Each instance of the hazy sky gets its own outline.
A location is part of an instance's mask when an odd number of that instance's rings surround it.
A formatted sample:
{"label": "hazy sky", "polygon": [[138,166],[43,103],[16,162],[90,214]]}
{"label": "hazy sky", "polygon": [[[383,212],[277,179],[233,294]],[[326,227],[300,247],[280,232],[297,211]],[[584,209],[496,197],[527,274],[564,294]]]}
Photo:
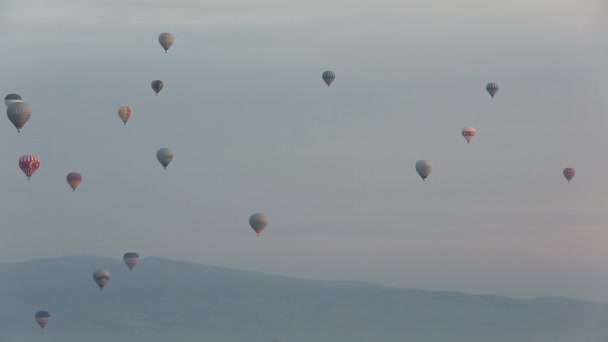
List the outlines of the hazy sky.
{"label": "hazy sky", "polygon": [[[19,93],[32,108],[34,114],[19,134],[6,117],[0,126],[2,234],[0,260],[6,262],[85,253],[120,258],[125,251],[305,278],[364,280],[403,287],[486,293],[523,297],[555,295],[608,301],[608,262],[607,101],[604,90],[608,72],[607,6],[603,0],[412,0],[312,0],[108,1],[44,0],[28,1],[8,0],[0,14],[1,49],[0,94]],[[41,167],[29,182],[19,169],[17,159],[28,152],[40,156]],[[256,211],[268,214],[270,223],[259,239],[248,225],[248,216]],[[171,147],[177,156],[165,172],[154,156],[159,147]],[[431,159],[435,169],[424,183],[413,168],[418,159]],[[176,35],[173,47],[165,55],[156,38],[166,30]],[[79,170],[85,180],[74,194],[67,184],[65,174]],[[477,128],[478,136],[467,146],[459,131],[468,124]],[[117,108],[130,104],[135,112],[125,127],[119,118]],[[324,70],[335,70],[337,79],[329,90],[320,78]],[[493,101],[484,89],[487,82],[499,82],[500,90]],[[576,167],[577,174],[570,185],[562,176],[563,167]],[[157,98],[149,85],[154,78],[163,80],[165,87]]]}

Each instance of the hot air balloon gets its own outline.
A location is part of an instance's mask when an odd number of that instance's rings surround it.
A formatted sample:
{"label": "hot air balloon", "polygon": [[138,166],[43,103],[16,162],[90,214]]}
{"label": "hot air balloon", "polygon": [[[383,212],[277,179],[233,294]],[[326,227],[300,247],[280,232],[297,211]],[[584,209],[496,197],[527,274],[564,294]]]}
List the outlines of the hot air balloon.
{"label": "hot air balloon", "polygon": [[334,72],[332,71],[326,71],[322,73],[322,78],[327,85],[329,87],[335,79],[336,76]]}
{"label": "hot air balloon", "polygon": [[19,161],[19,165],[20,169],[24,172],[28,179],[34,174],[39,167],[40,166],[40,162],[37,156],[33,155],[24,155],[20,157]]}
{"label": "hot air balloon", "polygon": [[472,127],[466,127],[462,129],[462,135],[468,143],[470,142],[472,138],[476,135],[476,129]]}
{"label": "hot air balloon", "polygon": [[49,312],[47,311],[39,311],[35,313],[35,319],[40,327],[42,331],[48,323],[48,322],[50,318],[51,317]]}
{"label": "hot air balloon", "polygon": [[174,154],[172,150],[168,148],[160,148],[157,152],[156,156],[161,165],[166,169],[166,168],[171,162],[174,157]]}
{"label": "hot air balloon", "polygon": [[162,90],[164,85],[162,81],[158,80],[155,80],[151,82],[151,86],[154,92],[158,95],[158,93]]}
{"label": "hot air balloon", "polygon": [[118,114],[121,119],[124,123],[126,126],[127,121],[128,121],[132,114],[132,110],[130,106],[121,106],[118,110]]}
{"label": "hot air balloon", "polygon": [[486,86],[486,88],[487,92],[491,95],[492,99],[497,92],[498,92],[499,88],[498,84],[496,83],[488,83]]}
{"label": "hot air balloon", "polygon": [[12,93],[7,95],[6,96],[4,102],[7,107],[11,105],[12,103],[23,102],[23,101],[21,96],[17,94]]}
{"label": "hot air balloon", "polygon": [[108,271],[104,269],[100,269],[96,271],[95,270],[93,277],[95,282],[99,287],[101,292],[102,289],[107,283],[110,279],[111,276],[109,271]]}
{"label": "hot air balloon", "polygon": [[158,38],[160,45],[164,48],[165,52],[167,52],[174,42],[174,38],[173,34],[166,32],[165,33],[161,33]]}
{"label": "hot air balloon", "polygon": [[252,215],[251,215],[249,219],[249,222],[251,226],[258,236],[260,235],[263,230],[264,230],[268,223],[268,219],[266,215],[261,213],[256,213]]}
{"label": "hot air balloon", "polygon": [[430,161],[426,160],[419,160],[415,165],[416,170],[423,180],[424,181],[430,174],[432,170],[432,164]]}
{"label": "hot air balloon", "polygon": [[123,257],[124,263],[127,265],[130,270],[132,270],[137,264],[139,260],[139,256],[138,253],[132,252],[128,252],[123,255]]}
{"label": "hot air balloon", "polygon": [[67,174],[66,178],[67,182],[73,190],[74,192],[76,189],[80,184],[82,180],[82,177],[80,173],[76,172],[71,172]]}
{"label": "hot air balloon", "polygon": [[27,103],[23,102],[14,102],[7,107],[7,115],[9,119],[17,129],[20,133],[20,129],[24,126],[31,116],[31,108]]}
{"label": "hot air balloon", "polygon": [[575,175],[575,169],[573,168],[568,167],[563,169],[563,175],[567,180],[569,184],[571,180],[572,180]]}

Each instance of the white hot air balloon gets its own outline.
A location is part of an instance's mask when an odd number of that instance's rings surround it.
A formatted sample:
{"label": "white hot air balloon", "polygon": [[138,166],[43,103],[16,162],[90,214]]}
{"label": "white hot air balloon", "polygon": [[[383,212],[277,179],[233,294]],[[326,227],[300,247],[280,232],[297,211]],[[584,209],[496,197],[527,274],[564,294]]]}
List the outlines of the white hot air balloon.
{"label": "white hot air balloon", "polygon": [[423,180],[424,181],[430,174],[432,170],[432,164],[430,161],[426,160],[420,160],[415,164],[415,168],[418,173]]}
{"label": "white hot air balloon", "polygon": [[264,214],[260,213],[256,213],[252,215],[251,215],[249,219],[249,222],[252,228],[256,233],[259,236],[263,230],[264,230],[268,223],[268,217]]}
{"label": "white hot air balloon", "polygon": [[111,276],[110,272],[104,269],[97,269],[99,270],[95,271],[93,277],[96,284],[97,284],[101,291],[106,284],[107,284],[111,277]]}

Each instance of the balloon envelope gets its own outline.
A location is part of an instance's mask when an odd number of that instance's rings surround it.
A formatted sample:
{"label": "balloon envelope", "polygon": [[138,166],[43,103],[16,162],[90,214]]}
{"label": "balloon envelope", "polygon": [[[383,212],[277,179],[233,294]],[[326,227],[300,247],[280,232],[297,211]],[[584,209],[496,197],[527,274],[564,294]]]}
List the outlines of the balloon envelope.
{"label": "balloon envelope", "polygon": [[80,173],[76,172],[71,172],[67,174],[66,178],[67,182],[74,192],[76,189],[80,184],[82,180],[82,177]]}
{"label": "balloon envelope", "polygon": [[493,83],[489,83],[486,85],[486,89],[487,91],[491,96],[493,98],[495,94],[496,94],[499,89],[499,87],[497,83],[491,82]]}
{"label": "balloon envelope", "polygon": [[155,80],[151,82],[151,86],[154,92],[158,95],[158,93],[162,90],[164,85],[162,81],[158,80]]}
{"label": "balloon envelope", "polygon": [[28,155],[24,155],[20,157],[19,162],[19,166],[20,168],[27,177],[29,179],[36,172],[40,165],[40,162],[37,156],[29,154]]}
{"label": "balloon envelope", "polygon": [[123,255],[123,260],[124,262],[131,271],[137,264],[139,260],[139,256],[138,253],[134,252],[128,252]]}
{"label": "balloon envelope", "polygon": [[107,284],[110,279],[111,276],[110,272],[104,269],[98,269],[98,270],[94,272],[93,276],[95,283],[99,286],[100,290]]}
{"label": "balloon envelope", "polygon": [[17,129],[19,131],[26,123],[30,119],[31,115],[31,108],[27,103],[23,102],[14,102],[7,107],[7,115],[9,119]]}
{"label": "balloon envelope", "polygon": [[569,182],[572,180],[576,173],[574,168],[567,167],[569,168],[563,168],[563,174],[564,176],[567,180]]}
{"label": "balloon envelope", "polygon": [[158,40],[160,44],[166,52],[167,52],[174,42],[174,35],[168,32],[164,32],[166,33],[161,33],[158,38]]}
{"label": "balloon envelope", "polygon": [[51,317],[49,312],[47,311],[39,311],[35,313],[35,319],[36,321],[42,330],[47,325],[50,318]]}
{"label": "balloon envelope", "polygon": [[466,127],[462,129],[462,135],[468,143],[470,142],[472,138],[476,135],[476,129],[472,127]]}
{"label": "balloon envelope", "polygon": [[7,107],[13,103],[19,102],[23,102],[23,101],[21,96],[17,94],[12,93],[7,95],[6,96],[4,102]]}
{"label": "balloon envelope", "polygon": [[430,174],[432,170],[432,164],[430,161],[426,160],[420,160],[415,164],[415,168],[418,173],[423,180],[424,181]]}
{"label": "balloon envelope", "polygon": [[336,77],[335,73],[332,71],[326,71],[322,73],[322,78],[327,85],[329,87]]}
{"label": "balloon envelope", "polygon": [[124,123],[126,126],[127,121],[128,121],[132,114],[132,110],[130,106],[120,106],[118,110],[118,114],[120,118]]}
{"label": "balloon envelope", "polygon": [[166,169],[166,167],[170,164],[174,157],[174,154],[172,150],[168,148],[162,148],[158,150],[156,155],[158,160],[162,166]]}
{"label": "balloon envelope", "polygon": [[249,219],[249,222],[252,228],[256,233],[259,236],[263,230],[264,230],[268,223],[268,217],[264,214],[260,213],[256,213],[252,215],[251,215]]}

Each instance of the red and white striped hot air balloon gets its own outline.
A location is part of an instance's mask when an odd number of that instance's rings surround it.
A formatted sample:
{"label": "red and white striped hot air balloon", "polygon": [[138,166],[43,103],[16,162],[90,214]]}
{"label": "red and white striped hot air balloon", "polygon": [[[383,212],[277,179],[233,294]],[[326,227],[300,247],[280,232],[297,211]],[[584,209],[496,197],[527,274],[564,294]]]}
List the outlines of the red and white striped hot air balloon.
{"label": "red and white striped hot air balloon", "polygon": [[462,129],[462,135],[469,144],[471,140],[476,134],[476,129],[472,127],[466,127]]}
{"label": "red and white striped hot air balloon", "polygon": [[570,182],[575,175],[575,169],[573,168],[568,167],[563,170],[563,173],[564,177],[568,180],[569,184]]}
{"label": "red and white striped hot air balloon", "polygon": [[40,162],[38,157],[34,155],[23,155],[19,160],[19,166],[20,168],[28,178],[29,179],[36,171],[39,167],[40,166]]}

